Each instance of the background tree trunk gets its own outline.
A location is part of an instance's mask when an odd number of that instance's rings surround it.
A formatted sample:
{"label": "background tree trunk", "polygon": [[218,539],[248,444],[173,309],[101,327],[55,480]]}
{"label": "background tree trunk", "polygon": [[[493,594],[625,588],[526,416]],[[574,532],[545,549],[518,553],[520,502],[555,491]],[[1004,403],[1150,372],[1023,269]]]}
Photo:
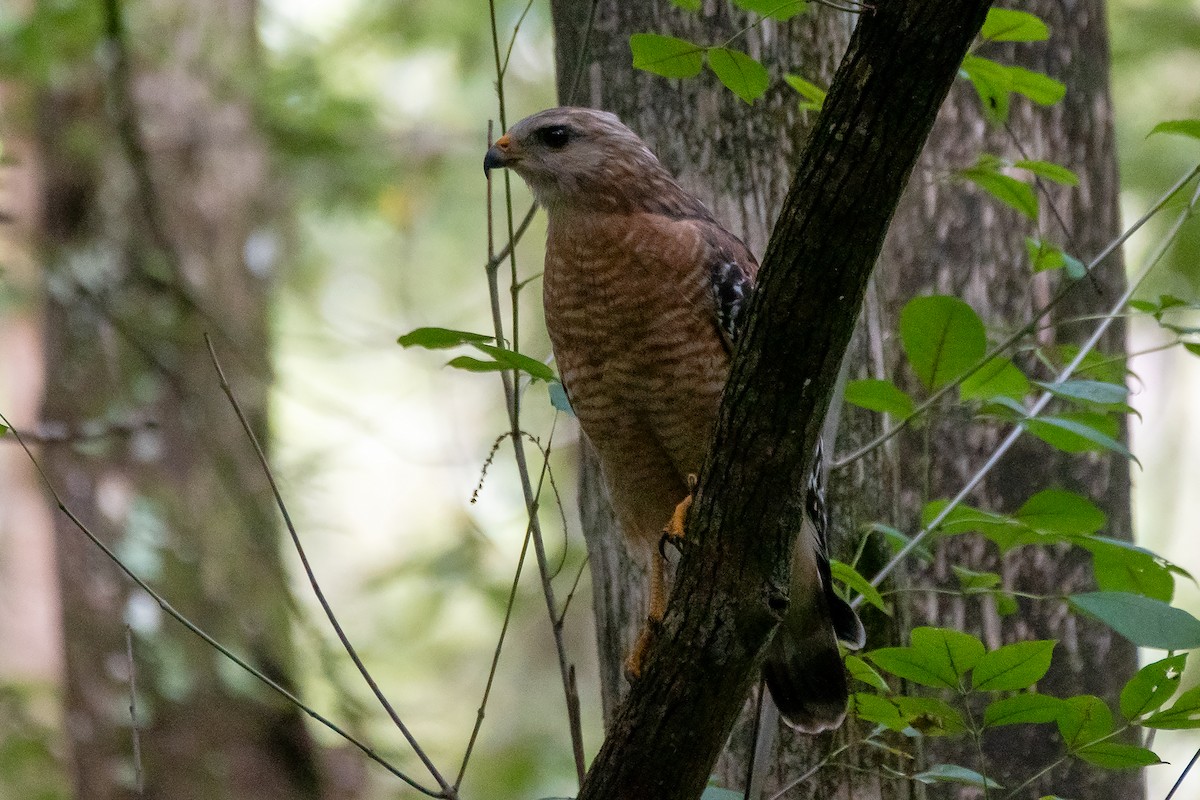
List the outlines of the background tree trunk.
{"label": "background tree trunk", "polygon": [[[47,471],[69,508],[192,620],[286,685],[292,665],[288,591],[278,549],[276,514],[263,476],[217,384],[201,334],[211,333],[237,395],[263,439],[266,427],[268,277],[277,245],[270,232],[273,187],[264,146],[256,136],[250,104],[238,87],[255,62],[254,0],[139,2],[124,13],[114,0],[103,5],[103,58],[64,63],[58,80],[37,102],[37,128],[44,166],[46,376],[42,429],[72,441],[43,450]],[[66,644],[66,715],[77,796],[93,800],[134,796],[124,623],[134,630],[146,798],[307,798],[320,796],[314,753],[300,717],[159,611],[61,515],[55,517]]]}
{"label": "background tree trunk", "polygon": [[[1051,24],[1051,42],[988,48],[982,54],[1048,73],[1068,85],[1064,103],[1049,109],[1014,100],[1009,132],[985,126],[973,89],[963,81],[953,89],[895,219],[847,362],[850,377],[887,377],[903,383],[896,325],[902,305],[918,294],[947,293],[964,297],[993,329],[1021,326],[1047,300],[1060,278],[1043,274],[1031,280],[1023,239],[1031,226],[972,188],[946,180],[947,172],[971,165],[981,152],[1050,160],[1077,171],[1081,186],[1042,197],[1043,210],[1055,206],[1067,232],[1044,210],[1040,231],[1086,261],[1119,231],[1103,3],[1089,0],[1065,8],[1038,1],[1027,7]],[[670,81],[631,69],[627,37],[636,32],[666,33],[706,44],[721,43],[749,21],[725,4],[706,3],[701,18],[664,2],[625,4],[600,0],[588,36],[589,0],[553,0],[561,102],[567,102],[578,63],[583,77],[573,102],[612,110],[641,134],[668,167],[760,255],[812,120],[796,111],[796,96],[777,77],[791,71],[826,86],[854,21],[821,7],[784,25],[768,20],[735,44],[761,60],[776,78],[766,96],[749,109],[706,73],[696,80]],[[831,477],[839,552],[853,551],[865,524],[878,520],[912,532],[924,501],[956,492],[1000,438],[960,412],[947,411],[929,429],[911,431]],[[1136,665],[1136,650],[1103,626],[1068,615],[1058,603],[1022,604],[1019,614],[1001,619],[993,607],[932,594],[914,594],[897,608],[903,625],[936,624],[973,631],[992,646],[1019,639],[1058,638],[1054,669],[1038,688],[1066,696],[1091,692],[1112,702]],[[582,470],[582,504],[593,579],[606,721],[624,689],[620,661],[641,623],[642,583],[613,531],[592,461]],[[1124,460],[1105,455],[1066,456],[1026,436],[971,499],[971,503],[1010,512],[1041,487],[1059,486],[1087,494],[1107,512],[1110,536],[1129,539],[1129,481]],[[986,544],[968,538],[941,544],[929,570],[910,569],[899,585],[954,584],[949,564],[1001,571],[1008,588],[1051,593],[1084,589],[1091,581],[1086,557],[1031,548],[1004,558],[1002,566]],[[989,775],[1007,786],[1017,786],[1058,751],[1057,739],[1044,726],[1005,730],[1003,741],[985,741]],[[1066,792],[1077,798],[1140,797],[1140,774],[1101,772],[1074,763],[1049,774],[1029,793]],[[787,797],[832,797],[853,787],[853,797],[908,797],[919,788],[848,770],[824,770]],[[848,727],[816,741],[784,731],[769,787],[787,785],[833,747],[867,732]],[[1119,258],[1096,273],[1096,287],[1083,282],[1054,314],[1059,320],[1101,310],[1119,294],[1124,278]],[[741,787],[753,717],[745,714],[718,769],[725,785]],[[845,453],[881,433],[881,416],[847,408],[836,448]],[[927,759],[978,766],[968,741],[930,741]],[[1039,334],[1039,344],[1071,343],[1086,335],[1076,326],[1059,326]],[[873,647],[895,635],[882,620],[868,619]],[[1121,353],[1124,332],[1115,325],[1102,344],[1106,352]],[[848,762],[871,770],[875,755],[852,750]],[[883,554],[870,550],[863,572],[880,563]]]}

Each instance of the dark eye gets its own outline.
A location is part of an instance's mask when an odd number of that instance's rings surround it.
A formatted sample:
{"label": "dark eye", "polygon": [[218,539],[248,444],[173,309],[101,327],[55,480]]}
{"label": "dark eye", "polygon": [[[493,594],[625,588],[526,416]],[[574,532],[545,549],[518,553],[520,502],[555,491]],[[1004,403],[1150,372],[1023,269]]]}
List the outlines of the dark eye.
{"label": "dark eye", "polygon": [[566,146],[569,142],[571,138],[571,131],[566,125],[555,125],[539,129],[536,134],[538,138],[543,144],[552,149],[560,149]]}

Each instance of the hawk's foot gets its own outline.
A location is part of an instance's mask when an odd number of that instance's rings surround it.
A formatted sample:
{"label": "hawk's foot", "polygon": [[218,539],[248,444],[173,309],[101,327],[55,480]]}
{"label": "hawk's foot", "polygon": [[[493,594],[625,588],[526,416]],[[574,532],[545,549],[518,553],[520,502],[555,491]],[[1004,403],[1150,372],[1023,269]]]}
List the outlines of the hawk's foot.
{"label": "hawk's foot", "polygon": [[693,501],[698,480],[695,474],[687,475],[688,495],[676,506],[659,542],[659,553],[665,556],[665,545],[669,543],[678,550],[682,551],[682,543],[686,536],[685,523],[687,514]]}

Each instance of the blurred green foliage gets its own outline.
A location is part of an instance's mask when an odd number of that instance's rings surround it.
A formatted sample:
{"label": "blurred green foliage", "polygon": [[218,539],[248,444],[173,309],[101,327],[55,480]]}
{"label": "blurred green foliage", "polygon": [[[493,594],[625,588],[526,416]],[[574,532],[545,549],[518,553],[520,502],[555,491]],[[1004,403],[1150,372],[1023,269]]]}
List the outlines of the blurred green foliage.
{"label": "blurred green foliage", "polygon": [[[273,411],[276,453],[288,498],[335,605],[378,679],[440,765],[454,765],[471,730],[525,527],[507,465],[494,466],[477,505],[470,498],[494,436],[504,429],[498,379],[440,369],[445,358],[400,351],[395,336],[425,324],[490,332],[482,265],[486,255],[482,159],[488,117],[497,118],[491,34],[484,4],[435,0],[359,0],[342,5],[273,1],[261,10],[262,69],[229,90],[247,93],[275,160],[280,186],[276,236],[284,252],[273,313],[278,379]],[[1130,209],[1140,208],[1200,157],[1192,140],[1145,136],[1159,120],[1200,116],[1200,5],[1194,0],[1120,0],[1111,6],[1115,92],[1122,177]],[[466,786],[468,795],[501,799],[573,794],[573,771],[545,610],[528,564],[496,689]],[[0,74],[37,92],[103,67],[100,5],[92,0],[35,0],[24,13],[11,4],[0,7]],[[404,768],[417,767],[325,632],[317,632],[306,588],[297,586],[304,695],[320,708],[335,709]],[[65,798],[55,726],[36,714],[32,694],[9,686],[0,690],[0,797]],[[522,24],[505,79],[510,121],[554,102],[552,52],[547,4],[499,0],[502,48],[518,19]],[[597,748],[600,736],[586,578],[567,621],[568,647],[580,665],[587,747]],[[1174,290],[1189,297],[1200,283],[1200,225],[1193,221],[1148,297]],[[539,358],[547,354],[536,282],[522,295],[522,352]],[[550,539],[552,563],[565,558],[559,595],[564,597],[583,558],[582,542]],[[539,220],[518,250],[520,278],[541,270]],[[547,431],[552,412],[539,393],[528,427]],[[400,787],[370,769],[374,798],[400,796]],[[165,43],[145,39],[135,42],[142,68]],[[555,460],[559,485],[570,485],[568,455]],[[22,119],[10,109],[6,125],[32,126],[32,106]],[[544,523],[558,525],[554,503],[544,502]],[[130,2],[129,17],[136,21],[149,3]],[[81,129],[79,145],[85,152],[97,133]],[[518,215],[529,198],[517,188]]]}
{"label": "blurred green foliage", "polygon": [[46,712],[55,706],[50,688],[13,684],[0,684],[0,797],[27,800],[65,800],[70,796],[69,787],[59,765],[62,755],[60,734],[54,721],[56,714]]}

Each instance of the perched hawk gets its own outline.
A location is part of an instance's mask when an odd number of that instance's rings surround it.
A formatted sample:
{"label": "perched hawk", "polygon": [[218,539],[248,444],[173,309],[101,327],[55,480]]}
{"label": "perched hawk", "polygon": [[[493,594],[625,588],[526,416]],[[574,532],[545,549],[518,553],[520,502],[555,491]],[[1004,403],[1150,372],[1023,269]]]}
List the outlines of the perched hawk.
{"label": "perched hawk", "polygon": [[[638,674],[644,649],[665,608],[667,598],[660,541],[674,510],[689,497],[688,478],[701,470],[758,267],[747,247],[715,221],[707,208],[672,178],[645,144],[613,114],[585,108],[555,108],[520,120],[487,151],[484,168],[509,167],[524,179],[549,218],[544,280],[545,317],[559,371],[582,428],[597,452],[617,517],[632,553],[650,569],[648,624],[627,663],[627,673]],[[809,494],[810,521],[797,544],[788,616],[774,637],[763,674],[782,715],[799,729],[814,732],[837,727],[846,713],[847,683],[836,637],[861,646],[862,628],[852,610],[833,592],[826,549],[823,501],[818,484]]]}

